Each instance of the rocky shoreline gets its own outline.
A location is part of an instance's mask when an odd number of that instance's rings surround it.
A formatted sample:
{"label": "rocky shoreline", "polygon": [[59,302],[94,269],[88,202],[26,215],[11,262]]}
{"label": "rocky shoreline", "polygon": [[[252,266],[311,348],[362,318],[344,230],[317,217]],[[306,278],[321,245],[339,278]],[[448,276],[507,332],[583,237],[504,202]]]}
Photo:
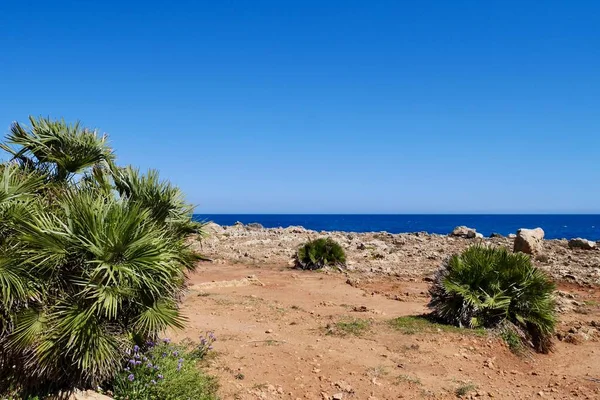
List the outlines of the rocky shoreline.
{"label": "rocky shoreline", "polygon": [[[342,245],[347,254],[347,267],[349,271],[369,275],[385,275],[406,278],[422,278],[431,275],[444,261],[447,257],[477,243],[509,247],[511,250],[526,232],[504,238],[499,235],[490,238],[486,238],[467,227],[459,227],[448,235],[431,234],[424,232],[393,234],[382,232],[359,233],[334,231],[328,232],[317,232],[298,226],[283,228],[264,228],[259,224],[222,226],[209,222],[204,229],[208,235],[193,242],[194,248],[213,260],[214,263],[245,263],[251,265],[276,265],[289,266],[293,265],[292,258],[299,246],[308,240],[323,237],[331,237]],[[576,282],[582,284],[600,284],[600,252],[596,243],[582,239],[566,240],[544,240],[539,237],[534,237],[532,257],[535,264],[556,279]]]}

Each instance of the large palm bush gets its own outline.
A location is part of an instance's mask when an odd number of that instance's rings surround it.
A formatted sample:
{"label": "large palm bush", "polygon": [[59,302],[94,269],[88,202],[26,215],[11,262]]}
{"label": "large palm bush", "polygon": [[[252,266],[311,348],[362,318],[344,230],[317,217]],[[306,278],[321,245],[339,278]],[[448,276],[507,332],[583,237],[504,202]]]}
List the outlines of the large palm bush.
{"label": "large palm bush", "polygon": [[472,246],[461,254],[453,255],[437,273],[430,291],[431,299],[429,305],[434,316],[447,323],[459,326],[473,327],[503,327],[513,330],[527,343],[540,352],[548,352],[551,348],[551,340],[556,323],[553,293],[555,286],[543,272],[533,266],[529,257],[521,253],[512,253],[503,248]]}
{"label": "large palm bush", "polygon": [[12,159],[0,165],[0,374],[0,393],[10,388],[26,393],[94,386],[111,377],[121,365],[123,348],[132,341],[140,342],[156,336],[167,327],[181,327],[184,321],[177,308],[177,301],[184,287],[185,272],[193,267],[193,258],[184,241],[187,233],[200,227],[191,221],[191,211],[177,188],[159,180],[155,171],[144,176],[132,168],[118,168],[105,138],[76,124],[69,125],[62,121],[32,118],[30,129],[15,122],[3,147]]}

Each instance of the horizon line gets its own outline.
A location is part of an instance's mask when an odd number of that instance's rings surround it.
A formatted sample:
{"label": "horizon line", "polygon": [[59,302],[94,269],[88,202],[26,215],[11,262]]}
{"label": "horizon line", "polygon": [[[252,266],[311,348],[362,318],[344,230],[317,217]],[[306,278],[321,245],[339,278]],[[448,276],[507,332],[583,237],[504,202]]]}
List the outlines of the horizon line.
{"label": "horizon line", "polygon": [[205,212],[201,213],[197,212],[193,212],[193,215],[359,215],[380,215],[384,216],[403,215],[479,215],[477,216],[486,215],[583,215],[587,216],[592,215],[600,215],[600,212],[521,212],[485,212],[481,213],[465,212],[441,212],[437,213],[433,212],[420,212],[398,213],[310,213],[304,212],[262,213],[255,212],[251,213],[246,212],[240,213],[233,213],[229,212],[225,213],[217,212]]}

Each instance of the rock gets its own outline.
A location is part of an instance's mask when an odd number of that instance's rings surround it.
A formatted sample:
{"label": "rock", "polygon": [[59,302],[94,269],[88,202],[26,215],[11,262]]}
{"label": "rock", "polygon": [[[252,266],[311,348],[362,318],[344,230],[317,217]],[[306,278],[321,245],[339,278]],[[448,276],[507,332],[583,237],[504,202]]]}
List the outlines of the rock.
{"label": "rock", "polygon": [[354,391],[354,389],[346,382],[342,380],[341,381],[335,382],[334,385],[336,387],[344,392],[349,393],[353,393]]}
{"label": "rock", "polygon": [[69,400],[112,400],[112,398],[102,394],[95,392],[91,390],[81,391],[77,390],[69,396]]}
{"label": "rock", "polygon": [[264,229],[263,225],[262,225],[259,223],[250,223],[246,225],[246,228],[249,230],[260,230]]}
{"label": "rock", "polygon": [[514,246],[514,252],[520,252],[528,254],[538,254],[542,252],[543,248],[543,243],[544,233],[543,229],[539,228],[533,229],[528,229],[522,228],[517,231],[517,235],[515,239]]}
{"label": "rock", "polygon": [[495,233],[491,233],[489,237],[492,238],[502,238],[504,237],[502,234],[498,233],[493,232]]}
{"label": "rock", "polygon": [[332,400],[343,400],[343,393],[337,393],[332,395]]}
{"label": "rock", "polygon": [[273,330],[272,329],[268,329],[264,332],[268,334],[274,333],[273,332]]}
{"label": "rock", "polygon": [[474,238],[478,235],[475,229],[464,226],[457,226],[452,232],[449,236],[468,238]]}
{"label": "rock", "polygon": [[511,239],[515,239],[517,235],[512,233],[508,235],[508,238]]}
{"label": "rock", "polygon": [[596,248],[596,242],[590,241],[586,239],[579,238],[575,238],[570,240],[569,240],[568,244],[569,248],[573,249],[575,248],[587,250],[592,250]]}
{"label": "rock", "polygon": [[476,232],[475,235],[476,238],[482,239],[484,238],[483,234]]}
{"label": "rock", "polygon": [[204,225],[202,230],[207,233],[210,234],[220,234],[224,232],[225,230],[223,227],[213,222],[209,222]]}

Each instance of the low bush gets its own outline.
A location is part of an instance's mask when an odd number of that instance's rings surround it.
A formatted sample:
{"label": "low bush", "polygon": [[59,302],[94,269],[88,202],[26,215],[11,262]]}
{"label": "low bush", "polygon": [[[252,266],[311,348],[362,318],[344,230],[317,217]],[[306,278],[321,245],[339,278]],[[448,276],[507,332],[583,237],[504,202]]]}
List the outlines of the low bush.
{"label": "low bush", "polygon": [[429,306],[434,317],[446,323],[473,328],[509,327],[527,344],[539,352],[546,353],[552,349],[551,339],[556,325],[554,294],[555,286],[543,272],[533,266],[530,257],[521,253],[510,253],[507,249],[478,246],[473,246],[461,254],[453,255],[437,273],[430,291],[431,299]]}
{"label": "low bush", "polygon": [[210,400],[217,399],[216,394],[218,386],[215,379],[204,374],[198,367],[198,362],[204,358],[212,347],[212,343],[215,339],[212,333],[201,339],[199,346],[188,343],[174,345],[167,339],[155,343],[149,342],[145,349],[135,346],[126,352],[125,357],[127,361],[126,365],[111,383],[113,397],[117,400],[178,400],[182,399],[197,400]]}
{"label": "low bush", "polygon": [[344,266],[346,261],[346,256],[342,247],[331,238],[320,238],[307,242],[298,249],[295,258],[297,268],[312,270],[319,269],[328,266]]}

